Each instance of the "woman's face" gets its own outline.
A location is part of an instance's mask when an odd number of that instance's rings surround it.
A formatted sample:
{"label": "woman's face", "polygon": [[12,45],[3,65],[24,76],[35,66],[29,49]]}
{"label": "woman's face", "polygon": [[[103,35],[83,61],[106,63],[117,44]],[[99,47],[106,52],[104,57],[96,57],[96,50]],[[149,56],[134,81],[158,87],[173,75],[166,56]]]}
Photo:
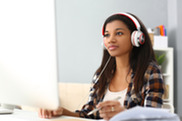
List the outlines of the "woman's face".
{"label": "woman's face", "polygon": [[115,20],[111,22],[106,25],[104,35],[104,44],[106,47],[106,48],[111,56],[119,57],[122,56],[129,55],[129,53],[130,53],[132,49],[131,38],[130,30],[128,28],[124,23],[124,22],[117,20]]}

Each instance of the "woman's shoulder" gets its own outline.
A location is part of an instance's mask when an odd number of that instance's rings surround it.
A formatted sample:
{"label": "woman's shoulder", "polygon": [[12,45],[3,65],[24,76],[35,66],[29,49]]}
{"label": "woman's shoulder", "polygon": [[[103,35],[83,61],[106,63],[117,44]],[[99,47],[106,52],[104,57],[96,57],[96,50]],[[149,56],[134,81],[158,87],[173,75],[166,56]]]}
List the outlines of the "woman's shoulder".
{"label": "woman's shoulder", "polygon": [[157,70],[158,74],[160,72],[161,74],[161,70],[158,64],[154,61],[150,62],[146,70],[146,73],[156,72]]}
{"label": "woman's shoulder", "polygon": [[145,74],[145,78],[148,80],[150,80],[152,78],[162,78],[162,73],[160,68],[156,62],[152,61],[153,62],[150,62],[146,70]]}

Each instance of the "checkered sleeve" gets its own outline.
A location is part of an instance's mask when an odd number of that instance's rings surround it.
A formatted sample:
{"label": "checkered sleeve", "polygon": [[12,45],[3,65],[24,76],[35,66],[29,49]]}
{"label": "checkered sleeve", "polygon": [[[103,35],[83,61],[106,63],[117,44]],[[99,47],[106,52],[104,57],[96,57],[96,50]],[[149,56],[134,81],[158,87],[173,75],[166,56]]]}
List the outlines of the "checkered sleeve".
{"label": "checkered sleeve", "polygon": [[146,82],[144,86],[144,93],[145,97],[144,102],[144,106],[149,107],[158,107],[158,108],[162,107],[163,103],[163,101],[162,97],[164,93],[164,83],[162,74],[159,68],[156,64],[150,64],[145,74]]}

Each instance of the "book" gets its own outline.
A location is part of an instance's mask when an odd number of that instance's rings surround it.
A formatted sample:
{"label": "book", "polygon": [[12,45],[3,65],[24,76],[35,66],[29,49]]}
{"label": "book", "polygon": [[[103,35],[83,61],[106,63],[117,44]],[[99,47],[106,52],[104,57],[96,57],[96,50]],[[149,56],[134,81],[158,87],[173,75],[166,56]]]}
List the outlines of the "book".
{"label": "book", "polygon": [[136,106],[136,107],[129,109],[125,111],[121,112],[110,119],[110,121],[144,121],[142,120],[147,121],[147,120],[154,121],[160,121],[158,120],[167,121],[180,121],[179,116],[177,114],[171,113],[170,112],[168,109],[157,108],[147,107]]}
{"label": "book", "polygon": [[160,25],[156,28],[159,28],[160,31],[160,35],[163,36],[167,36],[167,32],[165,31],[167,31],[164,25]]}

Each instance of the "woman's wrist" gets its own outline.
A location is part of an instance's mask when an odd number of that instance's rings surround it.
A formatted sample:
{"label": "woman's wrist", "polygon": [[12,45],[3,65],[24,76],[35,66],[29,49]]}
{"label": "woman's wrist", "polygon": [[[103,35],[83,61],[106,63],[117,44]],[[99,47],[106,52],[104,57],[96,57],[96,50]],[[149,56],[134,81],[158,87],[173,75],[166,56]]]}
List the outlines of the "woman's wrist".
{"label": "woman's wrist", "polygon": [[62,114],[63,115],[70,116],[79,117],[79,113],[73,112],[68,110],[64,108],[61,109],[63,109]]}

